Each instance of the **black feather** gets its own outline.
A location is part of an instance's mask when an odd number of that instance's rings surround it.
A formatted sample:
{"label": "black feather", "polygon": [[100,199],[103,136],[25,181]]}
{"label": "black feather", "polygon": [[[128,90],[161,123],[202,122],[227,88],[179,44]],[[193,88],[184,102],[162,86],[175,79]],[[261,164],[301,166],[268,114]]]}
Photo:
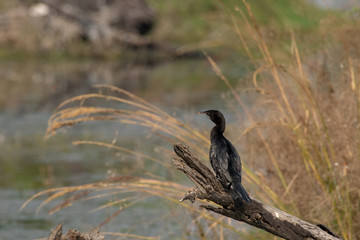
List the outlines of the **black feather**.
{"label": "black feather", "polygon": [[211,143],[209,155],[211,165],[215,172],[217,177],[220,181],[223,184],[224,188],[229,188],[232,184],[234,192],[243,200],[248,202],[252,202],[248,194],[244,188],[241,183],[241,175],[242,169],[241,160],[239,155],[235,147],[231,143],[231,142],[224,137],[223,134],[225,130],[225,119],[223,115],[220,111],[214,110],[210,110],[200,113],[208,115],[211,121],[217,125],[211,130],[211,135],[210,137]]}

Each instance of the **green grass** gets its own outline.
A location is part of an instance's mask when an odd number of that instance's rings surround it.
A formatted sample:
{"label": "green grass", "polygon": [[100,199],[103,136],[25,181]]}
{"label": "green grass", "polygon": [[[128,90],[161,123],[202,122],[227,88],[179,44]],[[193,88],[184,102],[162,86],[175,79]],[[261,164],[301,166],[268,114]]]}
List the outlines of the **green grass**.
{"label": "green grass", "polygon": [[[149,4],[155,9],[158,14],[157,19],[157,24],[152,35],[157,39],[186,46],[192,49],[204,49],[221,55],[226,56],[236,50],[236,54],[243,54],[244,50],[239,42],[233,29],[231,17],[223,12],[227,10],[235,15],[239,28],[246,38],[248,38],[248,27],[243,18],[247,16],[247,11],[242,1],[227,0],[221,1],[212,1],[204,0],[196,1],[196,3],[175,0],[173,1],[149,1]],[[305,47],[311,47],[314,43],[315,39],[310,36],[315,35],[319,32],[318,26],[322,20],[330,18],[339,17],[339,13],[328,11],[324,11],[302,1],[289,1],[283,0],[275,1],[257,0],[249,2],[258,25],[262,28],[269,45],[274,45],[274,47],[284,51],[283,47],[288,45],[289,30],[293,30],[298,35],[308,35],[304,40],[308,43]]]}

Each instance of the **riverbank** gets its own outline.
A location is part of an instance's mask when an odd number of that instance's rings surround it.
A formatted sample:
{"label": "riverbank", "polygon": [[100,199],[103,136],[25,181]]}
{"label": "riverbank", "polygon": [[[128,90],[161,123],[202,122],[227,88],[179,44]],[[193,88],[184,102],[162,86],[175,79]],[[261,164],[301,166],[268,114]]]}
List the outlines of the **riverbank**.
{"label": "riverbank", "polygon": [[[0,8],[3,18],[8,17],[7,23],[0,28],[2,35],[0,39],[0,60],[45,59],[107,59],[120,60],[128,58],[139,58],[144,59],[151,58],[156,61],[172,58],[183,55],[188,56],[200,56],[202,49],[219,57],[228,58],[238,54],[245,54],[246,50],[241,43],[241,37],[245,42],[253,37],[246,22],[243,17],[248,14],[244,2],[199,0],[195,3],[178,1],[160,1],[148,0],[148,4],[154,16],[154,23],[151,31],[144,36],[131,33],[133,37],[137,36],[140,41],[149,42],[141,46],[134,47],[125,42],[93,41],[84,40],[81,36],[77,37],[72,32],[77,25],[73,27],[68,27],[63,23],[64,28],[59,36],[55,28],[62,24],[54,25],[54,20],[47,19],[53,10],[49,6],[48,15],[34,17],[31,12],[36,5],[29,0],[25,5],[20,1],[14,1],[10,4],[4,2],[0,4]],[[289,52],[291,32],[295,33],[300,46],[304,46],[304,49],[315,50],[321,43],[321,39],[328,38],[332,31],[351,26],[351,19],[347,19],[348,14],[322,9],[302,1],[287,2],[282,0],[272,4],[265,0],[260,0],[250,3],[251,10],[262,32],[264,38],[273,49],[279,53]],[[257,47],[249,45],[250,50]],[[51,24],[46,25],[50,20]]]}

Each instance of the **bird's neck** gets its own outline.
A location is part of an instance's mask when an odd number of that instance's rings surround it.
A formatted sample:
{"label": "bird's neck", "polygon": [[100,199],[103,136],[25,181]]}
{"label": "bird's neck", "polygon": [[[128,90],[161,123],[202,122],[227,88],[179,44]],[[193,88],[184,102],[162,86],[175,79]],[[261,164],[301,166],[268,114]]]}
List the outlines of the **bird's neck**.
{"label": "bird's neck", "polygon": [[219,124],[221,125],[216,125],[216,126],[212,128],[211,133],[211,140],[215,139],[216,138],[223,136],[223,134],[225,130],[225,125],[223,124]]}

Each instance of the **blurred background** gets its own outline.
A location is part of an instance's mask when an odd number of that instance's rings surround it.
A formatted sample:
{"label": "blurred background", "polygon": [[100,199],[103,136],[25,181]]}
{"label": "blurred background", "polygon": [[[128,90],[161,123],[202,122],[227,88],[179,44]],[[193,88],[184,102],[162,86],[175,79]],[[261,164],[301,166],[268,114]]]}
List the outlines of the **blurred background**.
{"label": "blurred background", "polygon": [[[272,64],[263,59],[265,51],[257,50],[264,40],[278,66],[292,70],[299,66],[299,50],[301,57],[301,66],[316,90],[330,95],[313,94],[327,104],[333,98],[342,99],[348,93],[344,86],[355,88],[360,54],[358,46],[360,42],[360,1],[313,0],[277,1],[258,0],[250,2],[226,0],[169,1],[163,0],[46,0],[42,1],[24,0],[0,1],[0,206],[0,239],[35,239],[47,237],[51,228],[62,222],[66,228],[74,228],[86,232],[100,225],[102,231],[141,235],[162,239],[228,239],[241,236],[245,239],[268,239],[269,235],[240,223],[221,218],[224,224],[214,227],[215,222],[200,222],[200,213],[181,211],[184,207],[163,198],[151,197],[121,213],[106,224],[101,224],[114,213],[110,210],[91,212],[97,207],[112,200],[107,198],[81,202],[50,215],[54,205],[46,205],[36,214],[36,209],[45,199],[37,197],[19,213],[20,206],[36,193],[46,189],[86,184],[118,176],[140,176],[182,183],[190,188],[192,184],[170,166],[172,143],[179,139],[161,135],[154,129],[133,125],[129,126],[115,121],[83,123],[61,131],[52,138],[44,139],[49,119],[60,103],[77,95],[99,92],[94,86],[98,84],[109,84],[130,92],[155,105],[208,137],[211,123],[195,115],[198,110],[218,109],[224,112],[229,125],[239,129],[228,133],[229,139],[234,140],[250,169],[256,169],[257,154],[264,155],[248,145],[261,145],[253,135],[244,133],[253,123],[247,117],[231,89],[243,96],[242,103],[265,120],[279,113],[266,114],[266,101],[261,102],[252,92],[262,94],[257,88],[256,78],[253,73]],[[274,189],[284,205],[274,201],[276,206],[288,207],[295,214],[300,212],[306,220],[323,221],[318,212],[309,209],[286,198],[289,189],[273,183]],[[89,139],[106,142],[115,141],[119,145],[138,152],[133,154],[93,145],[72,145],[72,141]],[[351,226],[360,216],[352,213],[349,228],[343,228],[334,220],[327,223],[347,239],[359,239]],[[347,167],[354,163],[358,167],[357,150],[344,154]],[[261,189],[250,178],[248,192],[262,200]],[[146,153],[150,157],[159,159],[169,165],[164,167],[148,161],[137,153]],[[210,56],[226,77],[226,81],[221,79],[206,55]],[[271,180],[272,169],[263,167],[258,175]],[[286,152],[280,149],[279,156],[285,158],[299,153],[295,150]],[[275,136],[275,145],[286,144],[286,137]],[[140,238],[127,235],[123,239],[136,239]],[[285,177],[286,181],[292,185],[292,178]],[[334,108],[343,105],[331,103]],[[274,136],[265,132],[264,137]],[[334,166],[342,165],[334,160]],[[120,108],[128,109],[125,103]]]}

